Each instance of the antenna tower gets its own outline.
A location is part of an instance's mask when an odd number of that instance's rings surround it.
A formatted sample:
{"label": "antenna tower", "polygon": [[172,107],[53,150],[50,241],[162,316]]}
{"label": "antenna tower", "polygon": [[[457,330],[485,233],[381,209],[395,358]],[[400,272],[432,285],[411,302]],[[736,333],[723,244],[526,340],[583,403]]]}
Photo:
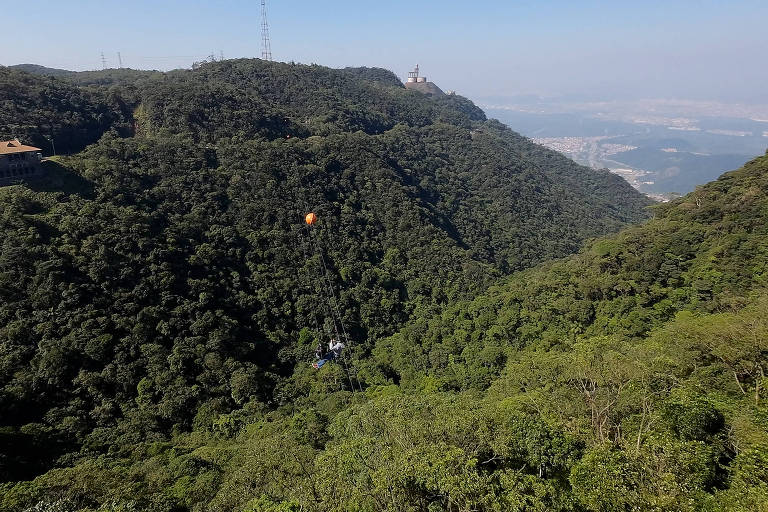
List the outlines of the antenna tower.
{"label": "antenna tower", "polygon": [[270,61],[272,60],[271,47],[269,35],[269,31],[267,19],[266,0],[261,0],[261,18],[262,40],[262,59]]}
{"label": "antenna tower", "polygon": [[106,60],[103,52],[101,52],[102,69],[106,69]]}

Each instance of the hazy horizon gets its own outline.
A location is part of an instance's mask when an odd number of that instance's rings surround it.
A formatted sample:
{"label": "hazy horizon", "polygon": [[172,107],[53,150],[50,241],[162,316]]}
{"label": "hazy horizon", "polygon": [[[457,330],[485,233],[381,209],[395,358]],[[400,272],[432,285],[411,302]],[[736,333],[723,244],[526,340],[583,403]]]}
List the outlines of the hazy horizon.
{"label": "hazy horizon", "polygon": [[[516,2],[488,1],[479,6],[457,2],[355,2],[343,0],[332,5],[303,1],[287,3],[267,2],[274,60],[321,64],[333,67],[374,66],[390,69],[403,78],[417,61],[426,76],[442,87],[473,98],[506,97],[528,94],[601,99],[668,98],[756,103],[768,102],[768,69],[761,62],[768,47],[768,35],[761,25],[768,16],[768,4],[747,0],[727,4],[711,1],[650,2],[632,7],[592,1],[576,5],[562,0],[532,5]],[[188,67],[212,53],[229,58],[261,56],[260,2],[239,0],[223,3],[169,1],[158,4],[143,0],[125,4],[87,0],[73,4],[49,1],[31,2],[35,9],[7,10],[0,45],[16,49],[0,58],[0,65],[28,63],[73,70],[101,69],[102,50],[109,67],[118,67],[117,52],[121,53],[124,67],[165,70]]]}

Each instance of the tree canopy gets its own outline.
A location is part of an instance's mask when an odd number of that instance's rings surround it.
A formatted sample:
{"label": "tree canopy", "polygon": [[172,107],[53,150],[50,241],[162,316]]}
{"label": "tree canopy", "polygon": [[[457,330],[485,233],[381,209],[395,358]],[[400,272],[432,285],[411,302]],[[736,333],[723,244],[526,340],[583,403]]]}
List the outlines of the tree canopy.
{"label": "tree canopy", "polygon": [[[47,161],[45,177],[0,191],[0,510],[54,507],[63,510],[760,510],[768,498],[765,377],[768,302],[765,290],[768,155],[652,212],[653,220],[613,233],[647,218],[649,202],[621,179],[574,163],[521,137],[456,95],[433,99],[408,90],[388,71],[235,60],[167,73],[112,70],[49,77],[0,68],[0,98],[38,135],[45,118],[73,141],[66,156]],[[311,368],[313,346],[327,339],[333,316],[318,279],[324,264],[353,342],[342,363]],[[302,219],[310,210],[319,217],[310,234]]]}

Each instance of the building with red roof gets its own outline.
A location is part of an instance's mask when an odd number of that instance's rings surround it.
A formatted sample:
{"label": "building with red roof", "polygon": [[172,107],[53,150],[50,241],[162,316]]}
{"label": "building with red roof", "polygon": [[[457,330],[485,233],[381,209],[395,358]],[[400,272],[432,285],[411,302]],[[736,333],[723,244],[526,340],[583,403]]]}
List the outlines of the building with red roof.
{"label": "building with red roof", "polygon": [[0,141],[0,185],[6,185],[16,183],[28,177],[39,175],[42,173],[42,149],[22,144],[18,139],[7,141]]}

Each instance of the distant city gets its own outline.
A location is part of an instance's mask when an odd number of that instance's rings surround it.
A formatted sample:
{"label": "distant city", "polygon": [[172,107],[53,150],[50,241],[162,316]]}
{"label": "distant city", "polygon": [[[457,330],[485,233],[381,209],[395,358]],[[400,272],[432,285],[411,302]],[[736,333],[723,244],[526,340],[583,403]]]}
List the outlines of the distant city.
{"label": "distant city", "polygon": [[490,117],[495,117],[535,142],[560,152],[580,163],[595,168],[606,168],[623,177],[637,189],[658,200],[665,200],[691,191],[698,185],[717,178],[722,173],[739,167],[747,160],[765,153],[768,142],[768,106],[673,100],[645,100],[617,102],[571,102],[529,97],[485,101],[483,106]]}

